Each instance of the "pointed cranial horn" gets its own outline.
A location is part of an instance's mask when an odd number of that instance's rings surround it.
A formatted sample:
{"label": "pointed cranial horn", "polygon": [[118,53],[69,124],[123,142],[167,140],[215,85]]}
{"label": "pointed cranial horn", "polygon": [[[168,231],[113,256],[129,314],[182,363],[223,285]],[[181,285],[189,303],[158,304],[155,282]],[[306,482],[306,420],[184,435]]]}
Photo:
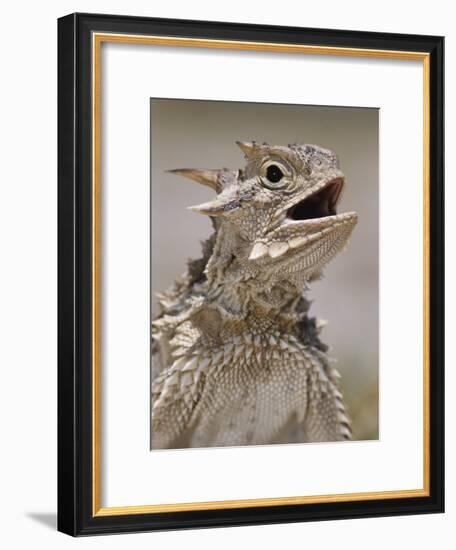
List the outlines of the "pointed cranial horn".
{"label": "pointed cranial horn", "polygon": [[263,147],[268,146],[268,144],[266,143],[261,144],[257,142],[253,141],[249,142],[245,141],[236,141],[236,143],[244,153],[246,158],[249,158],[256,151],[257,151]]}
{"label": "pointed cranial horn", "polygon": [[223,216],[234,210],[240,208],[240,203],[236,200],[227,201],[223,201],[216,199],[215,200],[198,205],[189,207],[188,208],[193,211],[201,214],[210,216],[215,217]]}
{"label": "pointed cranial horn", "polygon": [[255,147],[255,142],[240,141],[236,141],[236,143],[243,152],[247,158],[251,155]]}
{"label": "pointed cranial horn", "polygon": [[172,170],[168,170],[168,172],[188,178],[211,188],[218,193],[222,190],[222,186],[219,179],[220,170],[202,169],[174,169]]}
{"label": "pointed cranial horn", "polygon": [[211,201],[209,202],[203,203],[199,205],[193,206],[188,207],[188,209],[194,212],[205,215],[212,216],[216,217],[224,215],[224,208],[223,204],[217,201]]}

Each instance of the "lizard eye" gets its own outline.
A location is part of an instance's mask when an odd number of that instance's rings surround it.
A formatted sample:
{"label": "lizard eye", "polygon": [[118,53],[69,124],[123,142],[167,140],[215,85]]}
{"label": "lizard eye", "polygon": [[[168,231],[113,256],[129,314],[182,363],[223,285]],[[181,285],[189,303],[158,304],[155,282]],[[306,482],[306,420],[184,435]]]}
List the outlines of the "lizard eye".
{"label": "lizard eye", "polygon": [[272,183],[277,183],[282,179],[284,175],[282,171],[277,165],[273,164],[269,165],[266,171],[266,176],[269,182]]}

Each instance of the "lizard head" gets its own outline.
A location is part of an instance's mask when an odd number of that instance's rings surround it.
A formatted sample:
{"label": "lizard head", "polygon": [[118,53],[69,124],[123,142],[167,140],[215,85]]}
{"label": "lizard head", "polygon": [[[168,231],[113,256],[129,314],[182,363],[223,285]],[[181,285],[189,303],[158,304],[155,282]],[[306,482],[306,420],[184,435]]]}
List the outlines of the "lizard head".
{"label": "lizard head", "polygon": [[357,213],[337,213],[337,208],[345,182],[337,157],[333,152],[315,145],[299,144],[284,146],[274,146],[252,142],[237,142],[247,161],[244,169],[235,171],[226,169],[214,170],[178,169],[171,172],[188,177],[214,189],[217,193],[215,200],[190,208],[197,212],[212,217],[217,233],[223,236],[225,257],[229,247],[229,255],[251,278],[259,273],[274,272],[274,279],[281,278],[299,284],[319,274],[323,266],[345,247],[357,220]]}

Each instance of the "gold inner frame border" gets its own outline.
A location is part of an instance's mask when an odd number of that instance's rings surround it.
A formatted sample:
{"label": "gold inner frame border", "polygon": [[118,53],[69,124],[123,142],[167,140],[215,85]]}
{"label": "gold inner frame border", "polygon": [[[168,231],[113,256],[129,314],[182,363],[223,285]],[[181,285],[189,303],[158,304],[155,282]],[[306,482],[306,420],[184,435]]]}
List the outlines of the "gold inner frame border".
{"label": "gold inner frame border", "polygon": [[[425,497],[430,494],[430,330],[430,300],[429,281],[430,237],[430,172],[430,54],[422,52],[353,48],[244,41],[104,33],[93,32],[92,37],[92,180],[93,184],[92,243],[92,407],[92,511],[93,517],[242,508],[379,500]],[[103,43],[117,43],[253,51],[377,58],[422,61],[423,74],[423,275],[423,487],[419,489],[267,498],[129,506],[105,507],[101,505],[101,307],[101,111],[101,47]]]}

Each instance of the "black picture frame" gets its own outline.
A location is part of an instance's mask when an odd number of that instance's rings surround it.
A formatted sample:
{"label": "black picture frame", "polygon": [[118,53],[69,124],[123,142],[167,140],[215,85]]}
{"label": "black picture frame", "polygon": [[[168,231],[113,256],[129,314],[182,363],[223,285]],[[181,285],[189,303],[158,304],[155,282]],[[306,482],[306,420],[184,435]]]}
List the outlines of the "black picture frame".
{"label": "black picture frame", "polygon": [[[71,14],[58,20],[58,372],[58,530],[73,536],[109,533],[276,523],[443,512],[444,506],[444,223],[443,217],[444,95],[444,41],[443,37],[256,25],[89,14]],[[414,498],[388,498],[365,500],[157,513],[109,515],[93,515],[93,384],[92,315],[93,311],[92,220],[93,207],[92,178],[92,36],[93,32],[244,41],[414,52],[429,53],[429,180],[429,306],[430,318],[429,341],[429,490],[427,495]]]}

